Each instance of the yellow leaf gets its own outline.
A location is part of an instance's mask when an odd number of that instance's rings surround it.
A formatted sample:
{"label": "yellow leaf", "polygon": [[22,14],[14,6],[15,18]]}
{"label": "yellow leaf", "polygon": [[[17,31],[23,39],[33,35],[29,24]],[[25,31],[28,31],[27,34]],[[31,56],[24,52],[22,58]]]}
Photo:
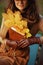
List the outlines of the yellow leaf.
{"label": "yellow leaf", "polygon": [[15,23],[9,20],[6,20],[4,23],[5,26],[9,28],[13,26],[14,24]]}
{"label": "yellow leaf", "polygon": [[32,36],[31,33],[27,33],[26,35],[26,39],[27,38]]}

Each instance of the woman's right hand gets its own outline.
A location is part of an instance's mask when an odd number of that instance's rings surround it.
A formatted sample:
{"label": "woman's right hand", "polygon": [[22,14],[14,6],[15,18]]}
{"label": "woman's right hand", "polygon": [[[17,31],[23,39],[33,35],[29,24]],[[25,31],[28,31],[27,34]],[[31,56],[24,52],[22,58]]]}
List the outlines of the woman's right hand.
{"label": "woman's right hand", "polygon": [[16,49],[17,47],[17,42],[15,41],[10,40],[6,40],[6,45],[8,45],[8,46],[13,48],[11,49]]}

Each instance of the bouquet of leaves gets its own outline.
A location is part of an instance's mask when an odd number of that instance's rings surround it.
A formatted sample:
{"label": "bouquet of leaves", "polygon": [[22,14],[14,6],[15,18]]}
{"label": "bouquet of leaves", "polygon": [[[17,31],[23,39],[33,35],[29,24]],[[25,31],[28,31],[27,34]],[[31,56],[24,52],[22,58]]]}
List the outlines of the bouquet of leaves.
{"label": "bouquet of leaves", "polygon": [[15,11],[14,13],[9,9],[8,8],[7,13],[4,13],[2,14],[4,19],[4,25],[8,28],[12,28],[12,27],[18,32],[24,35],[24,37],[26,37],[27,38],[32,36],[29,29],[28,30],[27,24],[27,20],[23,18],[19,11]]}

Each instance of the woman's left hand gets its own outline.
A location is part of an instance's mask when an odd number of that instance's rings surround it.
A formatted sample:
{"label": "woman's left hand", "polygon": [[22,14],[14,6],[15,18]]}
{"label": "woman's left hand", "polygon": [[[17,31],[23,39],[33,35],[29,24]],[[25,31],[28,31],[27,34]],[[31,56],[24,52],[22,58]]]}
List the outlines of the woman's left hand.
{"label": "woman's left hand", "polygon": [[6,41],[6,45],[8,45],[8,46],[13,48],[14,49],[18,48],[17,47],[17,42],[16,41],[12,41],[7,39]]}
{"label": "woman's left hand", "polygon": [[19,47],[22,48],[26,47],[33,44],[43,44],[43,36],[39,37],[31,37],[20,40],[18,44]]}
{"label": "woman's left hand", "polygon": [[25,39],[23,39],[19,41],[18,45],[20,48],[24,48],[28,46],[29,44],[29,42],[27,38]]}

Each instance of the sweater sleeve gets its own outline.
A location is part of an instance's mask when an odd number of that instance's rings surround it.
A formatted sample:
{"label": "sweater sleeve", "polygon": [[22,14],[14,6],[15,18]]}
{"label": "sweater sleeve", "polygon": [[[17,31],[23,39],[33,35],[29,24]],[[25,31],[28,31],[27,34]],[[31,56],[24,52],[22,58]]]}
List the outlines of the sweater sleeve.
{"label": "sweater sleeve", "polygon": [[30,37],[29,39],[28,37],[29,45],[36,44],[41,44],[41,42],[40,37]]}

